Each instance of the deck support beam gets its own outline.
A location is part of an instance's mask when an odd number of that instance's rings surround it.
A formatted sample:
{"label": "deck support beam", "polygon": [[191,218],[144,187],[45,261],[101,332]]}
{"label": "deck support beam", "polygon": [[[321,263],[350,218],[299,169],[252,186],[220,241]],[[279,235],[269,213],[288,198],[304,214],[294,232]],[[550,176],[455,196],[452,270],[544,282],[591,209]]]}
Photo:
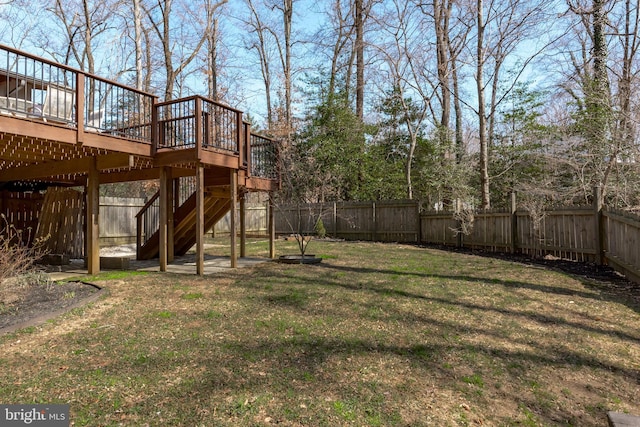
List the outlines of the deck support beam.
{"label": "deck support beam", "polygon": [[231,197],[230,206],[230,241],[231,249],[230,253],[231,261],[231,268],[237,268],[237,241],[237,205],[238,199],[237,195],[238,185],[238,170],[231,169],[230,174],[230,199]]}
{"label": "deck support beam", "polygon": [[94,275],[100,273],[100,258],[99,235],[99,172],[97,164],[97,160],[95,157],[91,159],[91,164],[88,171],[86,188],[87,212],[86,238],[87,242],[86,246],[87,250],[87,270],[90,275]]}
{"label": "deck support beam", "polygon": [[205,222],[204,207],[204,168],[202,164],[198,164],[196,167],[196,222],[195,226],[196,238],[196,271],[197,275],[202,276],[204,275],[204,232],[205,234],[204,226]]}

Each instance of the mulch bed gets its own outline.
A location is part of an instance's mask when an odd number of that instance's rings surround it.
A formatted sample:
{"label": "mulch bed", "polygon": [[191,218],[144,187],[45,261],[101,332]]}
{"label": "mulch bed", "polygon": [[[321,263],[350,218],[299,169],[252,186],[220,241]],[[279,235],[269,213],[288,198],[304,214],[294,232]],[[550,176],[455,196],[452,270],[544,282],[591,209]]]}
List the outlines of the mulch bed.
{"label": "mulch bed", "polygon": [[28,286],[21,289],[18,299],[3,309],[0,313],[0,334],[35,325],[42,323],[51,318],[95,300],[100,297],[103,292],[101,288],[90,283],[73,281],[49,286],[38,285]]}

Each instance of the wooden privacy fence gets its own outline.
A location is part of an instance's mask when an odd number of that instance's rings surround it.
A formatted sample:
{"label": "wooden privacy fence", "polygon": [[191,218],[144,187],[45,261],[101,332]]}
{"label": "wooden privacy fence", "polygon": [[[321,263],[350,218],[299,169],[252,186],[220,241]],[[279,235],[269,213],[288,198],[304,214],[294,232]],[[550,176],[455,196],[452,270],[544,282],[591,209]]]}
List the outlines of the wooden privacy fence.
{"label": "wooden privacy fence", "polygon": [[12,226],[21,232],[22,239],[24,244],[30,244],[34,238],[38,223],[38,215],[41,209],[44,196],[36,192],[11,192],[4,190],[0,192],[0,213],[3,217],[0,223],[0,232],[5,238],[9,232],[5,227]]}
{"label": "wooden privacy fence", "polygon": [[388,242],[416,242],[420,239],[419,220],[419,205],[413,201],[401,200],[397,201],[325,203],[298,205],[285,205],[276,207],[274,211],[276,234],[315,234],[317,222],[321,220],[327,234],[341,238],[352,240],[366,240]]}
{"label": "wooden privacy fence", "polygon": [[136,234],[136,215],[145,204],[145,198],[100,197],[99,233],[100,243],[105,246],[131,243],[135,242]]}
{"label": "wooden privacy fence", "polygon": [[73,189],[57,188],[49,188],[45,194],[38,220],[38,225],[35,237],[43,242],[43,248],[47,253],[68,255],[72,258],[80,258],[84,256],[83,219],[84,194]]}
{"label": "wooden privacy fence", "polygon": [[317,221],[321,219],[328,235],[343,239],[432,244],[480,249],[488,251],[519,253],[535,257],[550,255],[565,259],[609,265],[633,280],[640,281],[640,217],[632,214],[610,210],[602,206],[573,206],[544,211],[537,215],[518,209],[513,196],[510,209],[469,212],[419,212],[419,202],[413,201],[332,203],[278,206],[275,212],[277,234],[315,234]]}
{"label": "wooden privacy fence", "polygon": [[[247,203],[245,206],[245,225],[247,235],[260,237],[264,236],[268,236],[268,203]],[[219,222],[215,224],[213,231],[213,235],[226,235],[230,234],[231,226],[231,215],[229,211]]]}
{"label": "wooden privacy fence", "polygon": [[[31,244],[35,238],[46,239],[45,248],[49,253],[65,254],[75,258],[82,258],[84,254],[83,227],[84,221],[84,194],[76,190],[51,187],[45,193],[0,191],[0,214],[5,216],[0,225],[0,233],[5,232],[4,228],[9,224],[21,232],[25,244]],[[99,236],[101,246],[107,246],[136,243],[136,215],[145,205],[145,198],[100,197]],[[268,216],[268,203],[246,203],[245,219],[247,234],[255,236],[266,236],[268,232],[267,224]],[[230,215],[228,214],[216,224],[214,233],[229,234]],[[156,210],[155,215],[159,214]]]}

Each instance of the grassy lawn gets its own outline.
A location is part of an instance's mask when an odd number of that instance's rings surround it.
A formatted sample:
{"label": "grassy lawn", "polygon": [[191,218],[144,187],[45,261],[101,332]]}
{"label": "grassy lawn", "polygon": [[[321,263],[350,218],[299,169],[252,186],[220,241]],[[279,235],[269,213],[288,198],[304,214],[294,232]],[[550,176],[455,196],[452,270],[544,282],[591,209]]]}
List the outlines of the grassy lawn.
{"label": "grassy lawn", "polygon": [[[271,263],[204,278],[166,274],[100,276],[92,279],[110,290],[110,296],[41,326],[0,337],[0,403],[70,403],[73,425],[112,426],[262,426],[278,424],[292,426],[422,426],[557,426],[604,426],[608,409],[640,415],[640,308],[608,292],[606,286],[534,266],[410,246],[312,241],[309,251],[324,258],[321,265],[305,266]],[[253,240],[248,246],[249,255],[266,256],[266,243]],[[295,253],[294,242],[278,242],[278,253]],[[208,250],[214,255],[228,251],[225,242]]]}

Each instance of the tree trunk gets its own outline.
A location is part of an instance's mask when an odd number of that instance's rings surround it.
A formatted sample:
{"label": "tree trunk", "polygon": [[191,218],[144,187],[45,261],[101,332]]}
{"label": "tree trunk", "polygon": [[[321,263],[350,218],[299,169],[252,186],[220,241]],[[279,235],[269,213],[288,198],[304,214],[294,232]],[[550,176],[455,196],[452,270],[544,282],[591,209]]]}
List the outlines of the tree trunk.
{"label": "tree trunk", "polygon": [[290,138],[293,131],[292,126],[292,80],[291,57],[292,38],[291,37],[293,9],[293,0],[284,0],[283,10],[285,45],[285,61],[284,68],[285,90],[285,115],[287,130],[287,134]]}
{"label": "tree trunk", "polygon": [[355,43],[356,57],[356,115],[362,123],[364,116],[364,40],[363,36],[364,32],[364,19],[363,0],[355,0],[355,17],[356,39]]}
{"label": "tree trunk", "polygon": [[490,186],[488,169],[489,165],[488,145],[487,128],[485,108],[485,92],[483,75],[484,73],[484,29],[485,31],[483,0],[477,0],[477,59],[476,80],[477,86],[478,108],[479,141],[480,149],[480,163],[479,167],[480,171],[481,195],[481,207],[488,210],[491,206],[490,199]]}
{"label": "tree trunk", "polygon": [[134,35],[135,53],[136,85],[136,89],[143,90],[143,52],[142,35],[143,31],[142,24],[142,14],[140,6],[140,0],[133,0]]}
{"label": "tree trunk", "polygon": [[450,64],[449,55],[450,51],[449,44],[449,10],[444,3],[445,0],[433,0],[434,18],[435,23],[437,68],[438,82],[441,94],[441,116],[439,125],[444,129],[448,129],[451,113],[451,93],[449,83],[449,74]]}

